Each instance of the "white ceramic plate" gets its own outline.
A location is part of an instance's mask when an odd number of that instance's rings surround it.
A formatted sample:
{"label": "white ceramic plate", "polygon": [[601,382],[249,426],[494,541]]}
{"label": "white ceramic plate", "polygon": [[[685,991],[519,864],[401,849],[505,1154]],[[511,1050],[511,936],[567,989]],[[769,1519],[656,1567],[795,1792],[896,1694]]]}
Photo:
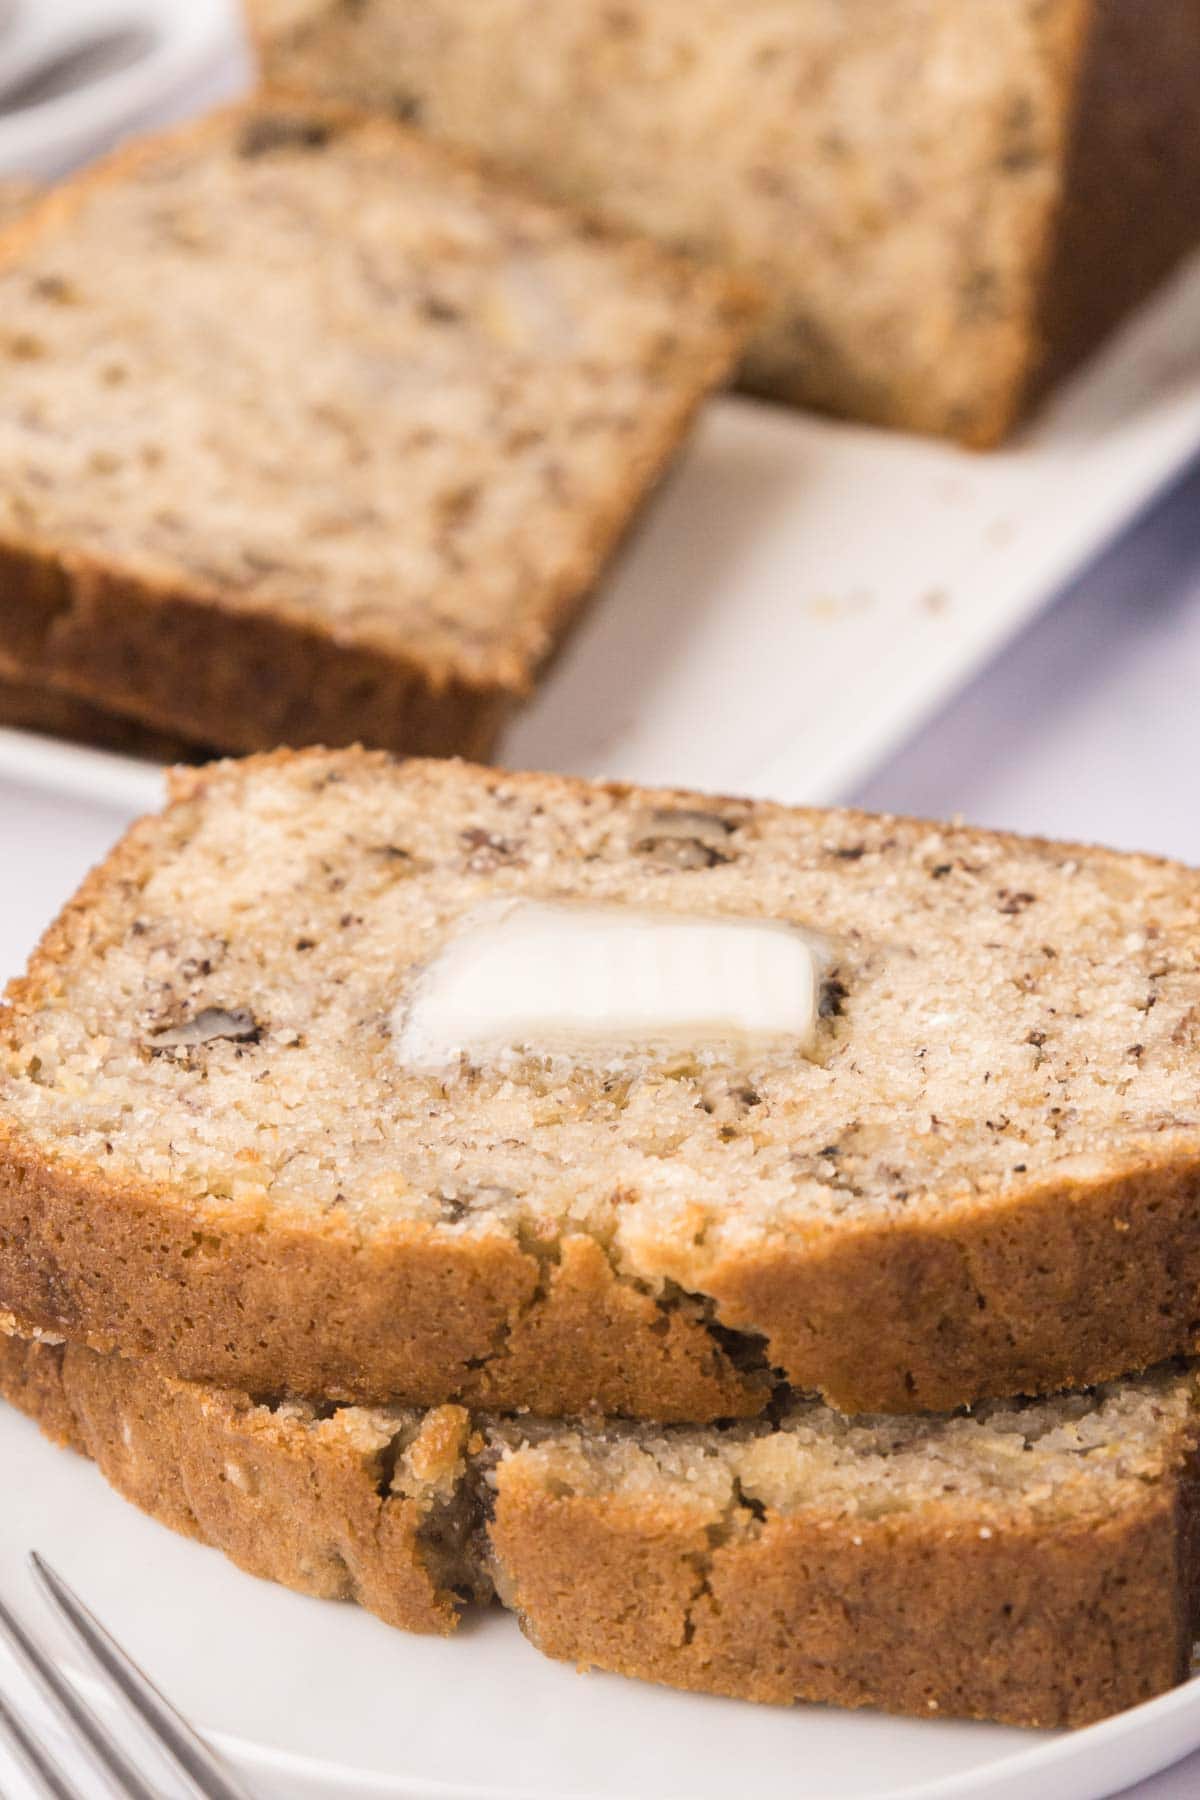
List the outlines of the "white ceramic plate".
{"label": "white ceramic plate", "polygon": [[[643,521],[535,701],[513,727],[500,755],[511,764],[815,801],[843,796],[1140,511],[1200,449],[1200,262],[1198,258],[1061,393],[1013,447],[984,457],[941,444],[843,425],[735,398],[714,404],[680,465]],[[143,765],[0,733],[0,770],[138,809],[157,802],[159,777]]]}

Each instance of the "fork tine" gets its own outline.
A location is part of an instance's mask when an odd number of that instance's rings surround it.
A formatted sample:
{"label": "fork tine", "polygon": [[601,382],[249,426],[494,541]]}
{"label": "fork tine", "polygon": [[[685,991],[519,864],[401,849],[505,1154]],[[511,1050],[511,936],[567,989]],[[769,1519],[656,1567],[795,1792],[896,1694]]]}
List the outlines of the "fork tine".
{"label": "fork tine", "polygon": [[33,1640],[5,1602],[0,1598],[0,1631],[51,1701],[72,1723],[95,1757],[109,1772],[120,1791],[130,1800],[160,1800],[97,1717]]}
{"label": "fork tine", "polygon": [[2,1692],[0,1692],[0,1729],[9,1740],[18,1755],[52,1800],[84,1800],[79,1790],[63,1776],[25,1726]]}
{"label": "fork tine", "polygon": [[191,1727],[61,1578],[36,1551],[29,1558],[46,1593],[109,1680],[119,1691],[206,1800],[252,1800],[247,1790],[236,1780]]}

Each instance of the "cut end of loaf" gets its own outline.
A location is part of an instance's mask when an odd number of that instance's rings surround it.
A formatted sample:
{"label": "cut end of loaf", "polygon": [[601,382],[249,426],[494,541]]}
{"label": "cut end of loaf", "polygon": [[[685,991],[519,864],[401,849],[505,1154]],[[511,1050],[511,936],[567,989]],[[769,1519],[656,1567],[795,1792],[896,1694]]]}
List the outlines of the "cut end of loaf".
{"label": "cut end of loaf", "polygon": [[[1128,10],[1070,0],[1007,0],[987,8],[988,57],[975,54],[980,18],[954,5],[881,0],[866,17],[834,3],[782,8],[768,0],[723,7],[718,0],[646,0],[616,11],[603,0],[580,0],[548,19],[537,0],[513,0],[483,16],[471,0],[432,0],[419,11],[381,4],[349,8],[333,0],[252,0],[249,13],[267,75],[290,86],[394,109],[438,138],[471,146],[565,198],[599,206],[612,218],[754,274],[768,298],[742,370],[750,388],[796,404],[985,448],[1002,439],[1026,410],[1036,377],[1068,368],[1196,242],[1196,134],[1200,35],[1194,15],[1168,0]],[[536,32],[538,58],[524,50]]]}

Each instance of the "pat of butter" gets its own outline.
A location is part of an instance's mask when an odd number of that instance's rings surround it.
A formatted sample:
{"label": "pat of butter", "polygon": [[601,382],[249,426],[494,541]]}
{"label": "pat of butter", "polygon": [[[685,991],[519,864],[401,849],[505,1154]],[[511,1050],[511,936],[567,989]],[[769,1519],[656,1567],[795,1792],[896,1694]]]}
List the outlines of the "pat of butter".
{"label": "pat of butter", "polygon": [[452,1065],[463,1055],[476,1062],[511,1052],[607,1059],[637,1050],[664,1053],[712,1050],[741,1057],[787,1046],[802,1054],[812,1049],[818,1015],[822,952],[803,931],[771,921],[686,916],[610,904],[513,900],[482,908],[463,919],[392,1017],[398,1057],[410,1067],[432,1071]]}

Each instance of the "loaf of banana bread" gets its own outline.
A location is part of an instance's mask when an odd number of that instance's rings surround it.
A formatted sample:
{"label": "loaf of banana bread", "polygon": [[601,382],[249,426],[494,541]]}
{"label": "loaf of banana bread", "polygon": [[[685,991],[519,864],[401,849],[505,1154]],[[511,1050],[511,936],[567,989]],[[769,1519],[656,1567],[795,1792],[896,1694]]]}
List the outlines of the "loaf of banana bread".
{"label": "loaf of banana bread", "polygon": [[1080,358],[1200,237],[1200,4],[1195,0],[744,0],[569,0],[355,0],[249,0],[263,63],[270,80],[385,107],[436,136],[478,149],[556,195],[598,207],[612,219],[753,273],[769,302],[744,370],[753,388],[862,419],[988,445],[1002,437],[1041,388]]}

